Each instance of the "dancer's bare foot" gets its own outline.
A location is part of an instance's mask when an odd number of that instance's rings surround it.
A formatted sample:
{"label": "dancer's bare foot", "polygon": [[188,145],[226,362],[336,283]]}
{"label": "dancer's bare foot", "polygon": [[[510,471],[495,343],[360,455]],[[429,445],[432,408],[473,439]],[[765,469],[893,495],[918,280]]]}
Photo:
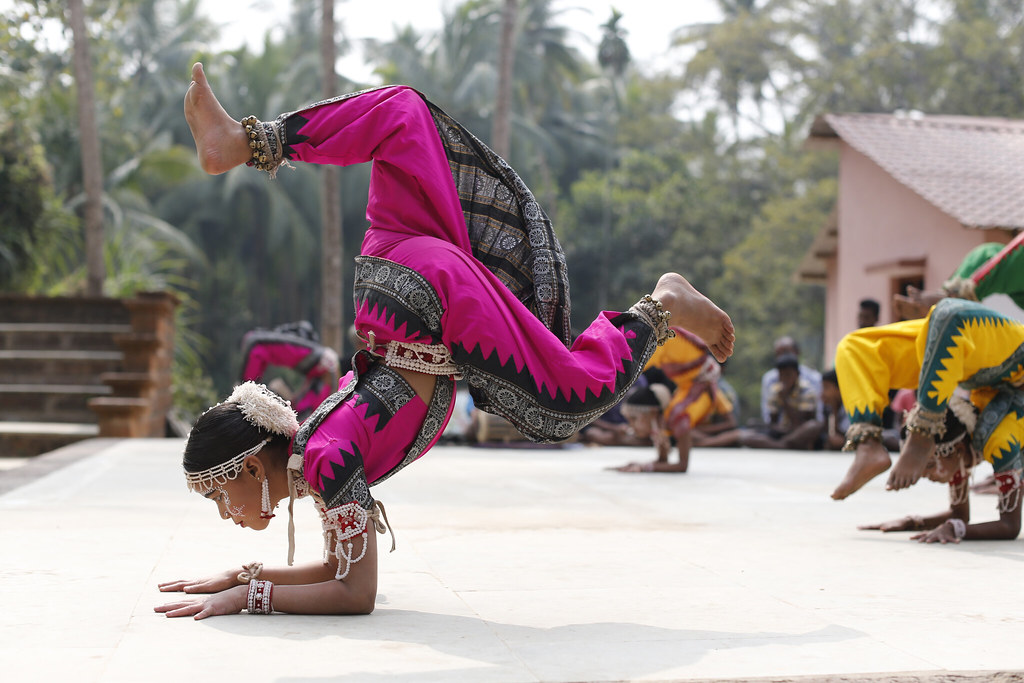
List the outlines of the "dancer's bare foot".
{"label": "dancer's bare foot", "polygon": [[934,439],[916,432],[910,432],[903,446],[899,457],[890,475],[886,486],[887,490],[898,490],[909,487],[917,482],[922,475],[935,446]]}
{"label": "dancer's bare foot", "polygon": [[669,323],[686,329],[700,337],[708,346],[712,353],[719,362],[724,362],[733,352],[735,337],[734,327],[728,315],[706,297],[695,289],[687,280],[677,273],[666,273],[660,278],[652,296],[662,303],[663,307],[671,313]]}
{"label": "dancer's bare foot", "polygon": [[881,442],[876,439],[867,439],[859,442],[855,453],[854,460],[841,483],[830,496],[835,500],[842,500],[862,487],[869,481],[889,468],[891,464],[890,455]]}
{"label": "dancer's bare foot", "polygon": [[186,93],[184,103],[184,113],[195,141],[200,165],[205,172],[212,175],[220,174],[247,162],[251,157],[247,136],[239,121],[232,119],[218,101],[208,83],[201,63],[196,62],[192,68],[192,81]]}
{"label": "dancer's bare foot", "polygon": [[922,318],[926,316],[930,307],[922,302],[903,295],[897,294],[893,296],[893,303],[894,311],[898,320],[910,320]]}

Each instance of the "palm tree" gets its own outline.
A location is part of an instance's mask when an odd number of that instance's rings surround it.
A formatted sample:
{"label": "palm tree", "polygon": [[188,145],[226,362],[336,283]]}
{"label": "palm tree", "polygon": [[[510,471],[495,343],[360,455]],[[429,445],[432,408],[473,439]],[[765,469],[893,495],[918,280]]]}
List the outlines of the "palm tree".
{"label": "palm tree", "polygon": [[[322,235],[321,288],[321,339],[326,346],[339,351],[343,349],[342,293],[343,231],[337,169],[331,166],[322,166],[321,173]],[[322,13],[320,45],[322,84],[322,95],[326,99],[337,94],[335,26],[334,15],[334,0],[322,0]]]}
{"label": "palm tree", "polygon": [[767,130],[763,122],[763,104],[769,96],[781,103],[782,88],[776,81],[779,70],[788,70],[801,61],[790,45],[796,28],[785,16],[792,0],[716,0],[724,18],[721,22],[696,24],[681,27],[674,32],[672,42],[673,46],[697,46],[697,52],[686,65],[682,84],[689,87],[713,86],[721,103],[732,122],[734,133],[738,138],[741,103],[745,100],[751,100],[758,109],[758,118],[750,121],[763,130]]}
{"label": "palm tree", "polygon": [[89,39],[86,27],[82,0],[70,0],[69,5],[71,25],[73,36],[74,71],[77,88],[77,104],[83,178],[86,198],[84,209],[84,222],[87,272],[87,295],[102,296],[105,277],[105,266],[103,258],[103,230],[102,197],[103,173],[95,106],[92,68],[89,49]]}
{"label": "palm tree", "polygon": [[514,41],[518,8],[518,0],[504,0],[501,22],[501,36],[499,54],[498,82],[492,133],[492,147],[499,156],[505,157],[509,156],[509,120],[511,103],[512,75],[515,57]]}

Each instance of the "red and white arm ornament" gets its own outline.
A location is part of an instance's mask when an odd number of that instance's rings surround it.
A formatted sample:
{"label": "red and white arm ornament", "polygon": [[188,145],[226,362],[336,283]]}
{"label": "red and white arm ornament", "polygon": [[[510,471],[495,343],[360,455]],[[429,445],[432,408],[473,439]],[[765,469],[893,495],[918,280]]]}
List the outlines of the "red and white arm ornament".
{"label": "red and white arm ornament", "polygon": [[[332,555],[339,561],[335,578],[339,580],[344,579],[349,573],[352,565],[360,561],[365,555],[368,542],[367,526],[370,514],[355,501],[330,509],[321,509],[321,514],[324,538],[324,562],[328,562],[328,557]],[[353,539],[358,536],[362,537],[362,547],[358,556],[354,556],[354,546]],[[333,535],[333,549],[331,546]]]}

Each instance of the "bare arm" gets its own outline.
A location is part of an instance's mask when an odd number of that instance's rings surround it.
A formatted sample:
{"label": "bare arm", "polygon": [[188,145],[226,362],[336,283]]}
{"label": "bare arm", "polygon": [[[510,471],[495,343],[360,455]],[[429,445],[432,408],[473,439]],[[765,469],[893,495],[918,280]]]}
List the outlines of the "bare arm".
{"label": "bare arm", "polygon": [[958,543],[962,540],[1012,540],[1017,538],[1020,532],[1021,524],[1021,490],[1017,489],[1006,494],[1000,494],[1000,516],[999,520],[966,526],[963,537],[957,537],[956,530],[957,524],[950,520],[957,519],[967,521],[969,517],[958,517],[953,515],[941,525],[926,533],[911,538],[926,543]]}
{"label": "bare arm", "polygon": [[[328,563],[264,570],[259,578],[274,583],[272,601],[274,610],[296,614],[368,614],[373,610],[376,597],[377,579],[377,552],[375,535],[372,525],[368,527],[366,554],[361,560],[351,565],[348,575],[342,580],[336,580],[337,559],[330,555]],[[209,616],[240,613],[246,606],[248,587],[237,582],[238,569],[234,571],[231,584],[206,597],[189,597],[156,607],[155,611],[170,617],[189,616],[199,619]],[[197,582],[173,590],[170,585],[187,582],[170,582],[159,587],[161,591],[178,590],[194,593],[203,592],[193,586],[205,587],[207,583]],[[358,537],[353,540],[356,557],[361,551],[362,539]]]}
{"label": "bare arm", "polygon": [[[950,508],[939,513],[927,516],[909,515],[903,518],[880,523],[858,526],[859,530],[880,530],[884,532],[903,531],[927,531],[936,529],[945,524],[949,519],[954,518],[966,521],[970,519],[970,507],[968,498],[966,494],[967,479],[956,485],[950,484],[951,500],[963,500],[963,503],[952,504]],[[912,537],[912,540],[920,540],[928,534],[919,534]]]}

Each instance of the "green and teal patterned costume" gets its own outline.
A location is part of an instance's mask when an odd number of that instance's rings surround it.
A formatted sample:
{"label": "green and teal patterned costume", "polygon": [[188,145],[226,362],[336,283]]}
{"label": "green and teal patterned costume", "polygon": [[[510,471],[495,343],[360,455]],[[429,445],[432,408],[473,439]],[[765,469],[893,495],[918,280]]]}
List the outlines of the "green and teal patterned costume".
{"label": "green and teal patterned costume", "polygon": [[844,337],[836,351],[836,370],[846,410],[851,420],[851,434],[868,433],[881,424],[881,413],[887,404],[889,389],[916,389],[918,405],[907,424],[936,436],[941,433],[949,400],[958,386],[970,390],[970,400],[981,412],[973,437],[975,447],[993,466],[1001,492],[1006,493],[1020,487],[1023,464],[1021,451],[1024,433],[1024,323],[1006,317],[974,301],[950,298],[938,302],[925,318],[857,330]]}

